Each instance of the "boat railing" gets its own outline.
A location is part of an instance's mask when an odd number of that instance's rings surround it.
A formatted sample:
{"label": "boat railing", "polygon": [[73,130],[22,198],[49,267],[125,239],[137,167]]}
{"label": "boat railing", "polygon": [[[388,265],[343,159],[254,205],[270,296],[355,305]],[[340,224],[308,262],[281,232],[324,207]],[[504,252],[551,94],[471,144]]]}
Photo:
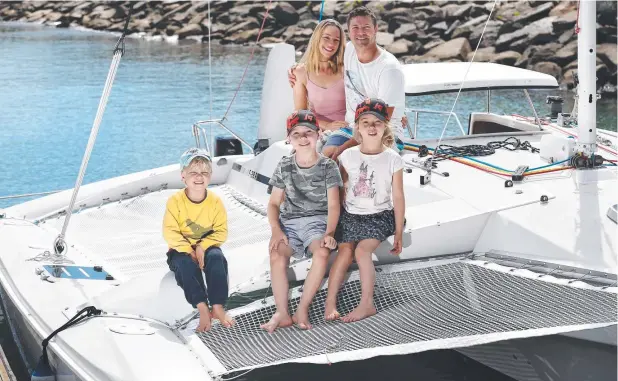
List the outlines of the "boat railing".
{"label": "boat railing", "polygon": [[409,122],[406,127],[411,138],[417,136],[419,114],[423,113],[450,116],[454,117],[454,118],[462,133],[462,135],[467,135],[456,113],[451,111],[443,111],[424,109],[410,108],[406,108],[406,113],[411,113],[415,116],[412,129]]}
{"label": "boat railing", "polygon": [[[204,141],[205,148],[214,156],[214,135],[211,128],[207,130],[206,125],[212,126],[213,125],[223,129],[237,139],[248,148],[253,155],[254,151],[252,146],[240,137],[229,128],[223,124],[225,118],[223,119],[214,119],[199,121],[193,124],[192,129],[193,135],[196,140],[196,146],[201,148],[201,141],[200,136],[202,136]],[[210,132],[210,139],[208,138],[207,133]]]}

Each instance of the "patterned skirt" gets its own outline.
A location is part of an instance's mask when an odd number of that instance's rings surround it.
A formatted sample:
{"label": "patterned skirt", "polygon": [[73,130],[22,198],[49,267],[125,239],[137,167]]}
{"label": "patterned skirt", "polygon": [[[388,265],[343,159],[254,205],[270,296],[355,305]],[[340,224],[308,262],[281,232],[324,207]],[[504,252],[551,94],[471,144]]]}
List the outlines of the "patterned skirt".
{"label": "patterned skirt", "polygon": [[395,219],[394,210],[386,210],[378,213],[367,215],[351,214],[342,208],[337,228],[335,234],[335,238],[338,243],[354,242],[358,242],[365,239],[376,239],[380,241],[384,241],[395,232]]}

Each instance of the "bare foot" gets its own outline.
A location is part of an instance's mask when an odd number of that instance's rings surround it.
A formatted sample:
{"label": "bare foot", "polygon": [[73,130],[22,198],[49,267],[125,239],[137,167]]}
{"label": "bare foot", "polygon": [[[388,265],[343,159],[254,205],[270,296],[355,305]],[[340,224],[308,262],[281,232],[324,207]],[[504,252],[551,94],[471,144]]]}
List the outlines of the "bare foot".
{"label": "bare foot", "polygon": [[210,330],[212,325],[211,320],[211,316],[210,312],[208,308],[204,303],[200,303],[198,306],[199,316],[199,323],[197,328],[197,332],[205,332]]}
{"label": "bare foot", "polygon": [[365,305],[359,304],[356,308],[347,315],[342,318],[342,321],[346,322],[346,323],[358,321],[368,317],[376,314],[377,312],[373,304],[369,305]]}
{"label": "bare foot", "polygon": [[331,306],[327,305],[325,309],[325,320],[328,321],[334,321],[340,319],[340,313],[336,310],[336,306]]}
{"label": "bare foot", "polygon": [[261,325],[260,327],[270,333],[274,332],[276,328],[281,327],[281,328],[290,326],[294,323],[288,314],[284,314],[280,312],[276,312],[271,318],[269,322]]}
{"label": "bare foot", "polygon": [[311,324],[309,323],[308,312],[305,310],[299,308],[296,312],[292,318],[293,321],[300,329],[307,330],[312,328]]}
{"label": "bare foot", "polygon": [[212,317],[215,319],[219,320],[219,321],[224,327],[229,328],[233,326],[235,322],[233,318],[229,316],[222,306],[217,304],[218,305],[213,305],[212,310]]}

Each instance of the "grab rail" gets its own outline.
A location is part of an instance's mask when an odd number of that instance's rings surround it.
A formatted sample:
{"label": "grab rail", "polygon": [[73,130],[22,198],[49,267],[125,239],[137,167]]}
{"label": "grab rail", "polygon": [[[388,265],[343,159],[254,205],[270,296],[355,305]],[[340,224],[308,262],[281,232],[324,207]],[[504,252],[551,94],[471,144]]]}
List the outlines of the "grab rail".
{"label": "grab rail", "polygon": [[206,135],[206,130],[202,125],[213,124],[220,127],[229,133],[237,139],[243,144],[248,147],[251,153],[254,153],[254,150],[252,146],[223,124],[224,119],[214,119],[199,121],[193,124],[192,129],[193,134],[196,140],[197,147],[201,147],[200,136],[200,132],[202,133],[204,141],[206,148],[214,157],[214,153],[211,149],[211,145],[214,150],[214,136],[211,129],[210,144]]}
{"label": "grab rail", "polygon": [[409,123],[407,127],[409,135],[415,139],[418,128],[418,117],[420,113],[436,114],[440,115],[444,115],[448,116],[449,115],[455,118],[455,120],[459,127],[463,135],[467,135],[463,128],[463,127],[456,113],[454,112],[423,109],[406,108],[406,112],[414,113],[414,131],[410,130]]}

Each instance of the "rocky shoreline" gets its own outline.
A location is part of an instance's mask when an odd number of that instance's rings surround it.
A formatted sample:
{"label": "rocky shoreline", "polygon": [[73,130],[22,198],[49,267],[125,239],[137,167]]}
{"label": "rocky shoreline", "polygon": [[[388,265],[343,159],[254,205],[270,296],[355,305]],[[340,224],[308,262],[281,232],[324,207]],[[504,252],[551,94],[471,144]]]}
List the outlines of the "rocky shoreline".
{"label": "rocky shoreline", "polygon": [[[267,5],[270,10],[260,40],[261,44],[285,41],[294,45],[297,51],[304,51],[318,19],[321,1],[272,1],[212,1],[211,6],[212,26],[208,19],[208,2],[204,1],[113,1],[101,2],[79,1],[0,1],[0,21],[13,21],[42,23],[58,27],[78,27],[115,32],[122,31],[129,6],[133,6],[133,15],[129,27],[130,33],[141,37],[207,42],[209,29],[212,42],[218,44],[252,44],[256,40]],[[378,43],[394,54],[404,63],[451,61],[468,61],[479,40],[494,1],[415,1],[357,1],[325,2],[323,17],[338,19],[343,25],[348,11],[358,4],[365,4],[376,12],[379,17]],[[564,88],[572,88],[577,65],[577,1],[529,1],[498,1],[474,61],[494,62],[543,72],[555,76]],[[605,95],[616,96],[617,68],[617,4],[612,1],[598,1],[597,8],[597,81],[599,91]]]}

